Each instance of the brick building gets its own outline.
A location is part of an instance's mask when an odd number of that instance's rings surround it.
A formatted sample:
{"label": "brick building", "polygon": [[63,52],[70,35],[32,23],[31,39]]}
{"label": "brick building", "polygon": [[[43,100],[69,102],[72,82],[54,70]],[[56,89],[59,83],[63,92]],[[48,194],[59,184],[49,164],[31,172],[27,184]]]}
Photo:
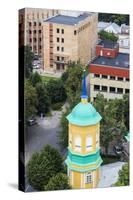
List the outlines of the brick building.
{"label": "brick building", "polygon": [[76,63],[79,59],[80,61],[83,65],[87,65],[88,61],[93,60],[91,59],[95,57],[95,48],[97,41],[97,21],[98,15],[95,13],[84,12],[86,13],[77,12],[75,16],[72,11],[72,16],[70,13],[57,15],[48,19],[44,21],[43,26],[43,39],[44,45],[43,58],[44,62],[43,66],[44,70],[53,72],[58,71],[64,71],[69,61],[76,61]]}
{"label": "brick building", "polygon": [[119,45],[116,43],[109,41],[104,40],[98,43],[96,47],[96,56],[97,56],[89,65],[90,72],[89,76],[90,84],[90,91],[91,101],[95,100],[97,94],[99,93],[103,94],[105,98],[109,99],[122,98],[123,94],[128,93],[129,93],[129,54],[119,52]]}

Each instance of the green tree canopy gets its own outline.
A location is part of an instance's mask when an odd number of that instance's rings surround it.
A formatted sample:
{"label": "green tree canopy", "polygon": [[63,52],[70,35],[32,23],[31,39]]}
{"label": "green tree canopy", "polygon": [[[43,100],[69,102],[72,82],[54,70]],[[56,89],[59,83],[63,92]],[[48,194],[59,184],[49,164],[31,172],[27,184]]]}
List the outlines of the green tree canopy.
{"label": "green tree canopy", "polygon": [[119,172],[119,176],[118,180],[115,184],[115,186],[128,186],[129,184],[129,163],[128,163],[124,165],[123,166],[122,168]]}
{"label": "green tree canopy", "polygon": [[33,86],[35,87],[37,83],[41,83],[42,81],[41,76],[37,73],[39,72],[34,72],[36,73],[32,73],[30,77],[30,80]]}
{"label": "green tree canopy", "polygon": [[46,86],[47,85],[41,82],[40,82],[36,84],[36,88],[37,94],[38,103],[37,108],[38,114],[42,114],[41,113],[45,114],[49,111],[50,105],[50,98],[49,98]]}
{"label": "green tree canopy", "polygon": [[118,38],[114,33],[111,33],[103,30],[99,32],[99,35],[102,40],[109,40],[115,42],[117,42]]}
{"label": "green tree canopy", "polygon": [[25,99],[24,98],[25,106],[25,118],[27,119],[33,115],[35,115],[37,111],[36,108],[38,104],[36,89],[37,88],[34,88],[29,80],[26,80],[25,83],[24,93]]}
{"label": "green tree canopy", "polygon": [[52,178],[51,177],[47,185],[45,187],[44,185],[44,190],[48,191],[53,190],[58,190],[71,189],[70,185],[69,187],[68,179],[67,175],[66,175],[62,173],[58,173],[55,177],[54,175]]}
{"label": "green tree canopy", "polygon": [[63,164],[63,160],[61,156],[57,150],[49,145],[46,145],[40,152],[36,153],[34,153],[28,164],[28,178],[29,182],[33,188],[40,190],[44,190],[45,185],[47,185],[51,177],[56,176],[57,173],[59,173],[63,172],[64,168]]}
{"label": "green tree canopy", "polygon": [[63,85],[63,83],[60,79],[54,80],[51,79],[47,84],[47,88],[49,97],[50,97],[51,101],[52,104],[64,101],[66,100],[66,96],[65,89]]}

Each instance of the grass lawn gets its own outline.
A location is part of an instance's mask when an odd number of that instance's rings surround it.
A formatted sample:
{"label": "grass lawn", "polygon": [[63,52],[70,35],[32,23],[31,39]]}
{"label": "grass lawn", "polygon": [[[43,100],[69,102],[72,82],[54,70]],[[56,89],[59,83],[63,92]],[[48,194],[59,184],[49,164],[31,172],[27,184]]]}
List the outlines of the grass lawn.
{"label": "grass lawn", "polygon": [[60,78],[46,76],[41,76],[43,82],[47,83],[47,82],[51,80],[56,80]]}
{"label": "grass lawn", "polygon": [[120,161],[120,158],[116,156],[109,156],[101,155],[103,161],[102,165],[112,163],[119,161]]}

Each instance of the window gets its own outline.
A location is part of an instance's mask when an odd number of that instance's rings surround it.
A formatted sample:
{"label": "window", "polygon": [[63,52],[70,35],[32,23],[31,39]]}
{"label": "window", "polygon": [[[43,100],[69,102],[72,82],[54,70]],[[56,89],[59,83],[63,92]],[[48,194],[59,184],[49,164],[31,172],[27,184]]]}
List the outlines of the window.
{"label": "window", "polygon": [[50,64],[50,67],[53,68],[53,64]]}
{"label": "window", "polygon": [[87,174],[86,172],[86,183],[92,183],[92,172],[88,172]]}
{"label": "window", "polygon": [[58,57],[57,55],[57,61],[61,60],[60,59],[59,55]]}
{"label": "window", "polygon": [[57,45],[57,51],[61,50],[60,49],[59,45],[58,47]]}
{"label": "window", "polygon": [[59,36],[58,38],[57,36],[57,42],[61,41],[60,40]]}
{"label": "window", "polygon": [[75,150],[80,152],[81,150],[81,138],[80,137],[76,137],[75,140]]}
{"label": "window", "polygon": [[123,92],[123,88],[117,88],[117,93],[122,94]]}
{"label": "window", "polygon": [[34,30],[34,34],[36,34],[36,30]]}
{"label": "window", "polygon": [[60,29],[58,27],[57,29],[57,33],[60,33]]}
{"label": "window", "polygon": [[30,42],[32,42],[32,38],[30,38]]}
{"label": "window", "polygon": [[61,41],[62,41],[63,44],[64,42],[64,38],[63,37]]}
{"label": "window", "polygon": [[129,89],[125,89],[125,93],[129,93]]}
{"label": "window", "polygon": [[35,37],[34,40],[35,43],[37,41]]}
{"label": "window", "polygon": [[64,61],[64,57],[60,58],[63,60],[61,61]]}
{"label": "window", "polygon": [[123,81],[123,77],[117,77],[118,82],[119,81]]}
{"label": "window", "polygon": [[64,52],[64,47],[63,48],[62,46],[61,51]]}
{"label": "window", "polygon": [[39,22],[39,26],[41,26],[41,22]]}
{"label": "window", "polygon": [[39,33],[41,33],[41,30],[39,30]]}
{"label": "window", "polygon": [[115,93],[115,87],[110,87],[110,91],[111,93]]}
{"label": "window", "polygon": [[34,22],[34,26],[36,26],[36,22]]}
{"label": "window", "polygon": [[74,29],[74,35],[78,34],[77,33],[76,29],[75,31]]}
{"label": "window", "polygon": [[92,143],[93,145],[92,137],[88,136],[86,140],[86,149],[87,151],[91,151],[92,149]]}
{"label": "window", "polygon": [[29,26],[33,25],[31,24],[33,23],[29,22]]}
{"label": "window", "polygon": [[62,34],[64,34],[64,29],[62,29]]}
{"label": "window", "polygon": [[100,86],[98,85],[94,85],[94,89],[95,91],[99,91],[100,90]]}
{"label": "window", "polygon": [[102,86],[102,90],[103,92],[107,92],[107,86]]}
{"label": "window", "polygon": [[29,34],[33,33],[31,32],[33,31],[29,30]]}
{"label": "window", "polygon": [[99,78],[100,76],[100,74],[94,74],[95,79],[96,78]]}
{"label": "window", "polygon": [[129,78],[126,78],[126,81],[129,81]]}
{"label": "window", "polygon": [[115,76],[110,76],[110,80],[115,80]]}
{"label": "window", "polygon": [[41,48],[41,44],[39,47],[40,51],[42,47]]}
{"label": "window", "polygon": [[41,38],[39,38],[40,43],[41,42]]}
{"label": "window", "polygon": [[102,75],[102,78],[107,79],[108,78],[107,75]]}

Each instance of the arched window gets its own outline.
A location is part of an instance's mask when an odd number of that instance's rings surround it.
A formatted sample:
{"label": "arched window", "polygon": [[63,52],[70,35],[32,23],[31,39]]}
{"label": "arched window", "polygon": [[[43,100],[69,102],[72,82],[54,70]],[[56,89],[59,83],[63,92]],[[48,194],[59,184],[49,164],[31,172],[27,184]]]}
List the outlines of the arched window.
{"label": "arched window", "polygon": [[75,150],[80,152],[81,150],[81,138],[79,136],[75,138]]}
{"label": "arched window", "polygon": [[93,140],[91,136],[88,136],[86,140],[86,149],[87,151],[91,151],[93,146]]}

